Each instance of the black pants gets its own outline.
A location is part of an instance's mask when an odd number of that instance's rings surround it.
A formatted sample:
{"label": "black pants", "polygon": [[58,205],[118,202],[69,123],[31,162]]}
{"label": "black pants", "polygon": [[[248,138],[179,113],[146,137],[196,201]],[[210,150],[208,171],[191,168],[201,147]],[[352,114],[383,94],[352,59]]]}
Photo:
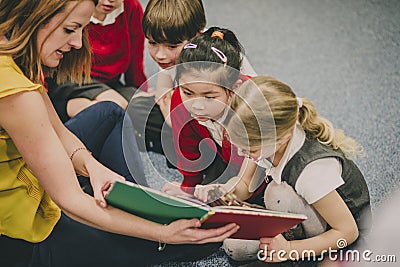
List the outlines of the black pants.
{"label": "black pants", "polygon": [[171,245],[167,244],[164,251],[158,251],[158,242],[150,241],[111,233],[95,229],[75,221],[63,214],[60,220],[49,237],[44,241],[34,246],[32,267],[68,267],[72,266],[77,267],[103,267],[116,266],[120,267],[129,266],[145,266],[153,264],[159,264],[168,261],[197,260],[207,256],[220,248],[221,243],[215,243],[203,245]]}
{"label": "black pants", "polygon": [[25,267],[29,266],[33,250],[34,244],[23,240],[10,238],[1,234],[0,239],[0,266],[9,267]]}

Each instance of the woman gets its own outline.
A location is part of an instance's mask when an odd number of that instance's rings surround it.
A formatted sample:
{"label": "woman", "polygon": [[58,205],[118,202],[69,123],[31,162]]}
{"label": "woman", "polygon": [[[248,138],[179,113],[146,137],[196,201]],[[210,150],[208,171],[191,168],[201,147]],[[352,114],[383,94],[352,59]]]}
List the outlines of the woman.
{"label": "woman", "polygon": [[[198,229],[201,225],[198,220],[179,220],[168,225],[160,225],[107,206],[103,195],[109,183],[123,178],[97,161],[78,138],[71,133],[60,121],[43,87],[43,77],[50,75],[56,70],[59,81],[67,79],[77,82],[81,80],[83,69],[90,70],[90,53],[89,44],[84,30],[95,7],[95,0],[64,1],[60,0],[24,0],[20,1],[0,0],[0,99],[0,170],[2,178],[0,184],[0,234],[7,237],[3,242],[24,240],[30,243],[38,243],[48,238],[34,249],[35,266],[43,265],[45,260],[46,266],[75,266],[82,264],[101,266],[117,262],[119,267],[143,260],[142,264],[161,262],[178,256],[185,246],[169,246],[156,257],[146,257],[148,261],[139,257],[147,252],[151,253],[149,247],[158,245],[154,241],[174,244],[219,242],[237,231],[237,226],[232,224],[221,228],[208,230]],[[89,177],[94,191],[94,198],[82,191],[76,178],[76,174]],[[12,262],[27,260],[10,254],[1,256],[12,258]],[[126,257],[113,257],[117,251]],[[57,242],[59,238],[63,243]]]}

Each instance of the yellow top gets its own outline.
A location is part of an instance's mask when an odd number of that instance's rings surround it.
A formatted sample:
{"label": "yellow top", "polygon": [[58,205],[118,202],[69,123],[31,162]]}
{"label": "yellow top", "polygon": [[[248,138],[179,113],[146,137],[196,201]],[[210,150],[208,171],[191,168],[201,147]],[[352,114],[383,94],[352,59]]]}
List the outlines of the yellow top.
{"label": "yellow top", "polygon": [[[48,236],[59,219],[61,214],[60,210],[45,192],[25,162],[15,146],[12,140],[5,130],[0,128],[0,233],[13,238],[23,239],[30,242],[39,242],[44,240]],[[41,85],[32,83],[22,72],[10,56],[0,56],[0,98],[6,97],[24,91],[38,90],[42,93],[43,89]]]}

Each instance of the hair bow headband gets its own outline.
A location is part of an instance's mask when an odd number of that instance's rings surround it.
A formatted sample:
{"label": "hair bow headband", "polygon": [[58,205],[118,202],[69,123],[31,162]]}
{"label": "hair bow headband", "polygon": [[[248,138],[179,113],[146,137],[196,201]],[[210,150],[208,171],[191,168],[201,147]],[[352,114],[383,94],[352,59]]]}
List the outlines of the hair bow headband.
{"label": "hair bow headband", "polygon": [[[220,58],[223,63],[227,63],[227,59],[228,60],[226,56],[222,51],[218,49],[213,46],[211,46],[211,50]],[[183,49],[195,49],[197,48],[197,44],[189,43],[188,43],[184,45]]]}

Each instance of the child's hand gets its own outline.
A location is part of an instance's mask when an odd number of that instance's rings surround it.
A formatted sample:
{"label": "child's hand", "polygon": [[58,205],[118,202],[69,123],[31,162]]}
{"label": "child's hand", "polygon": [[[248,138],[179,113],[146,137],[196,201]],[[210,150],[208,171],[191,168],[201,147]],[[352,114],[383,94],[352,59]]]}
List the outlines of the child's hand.
{"label": "child's hand", "polygon": [[154,97],[155,94],[154,91],[150,91],[146,92],[144,91],[140,91],[140,92],[133,94],[135,95],[131,98],[134,99],[132,98],[145,97]]}
{"label": "child's hand", "polygon": [[[282,234],[280,234],[272,238],[261,238],[259,248],[263,251],[265,259],[265,262],[280,262],[285,261],[289,259],[289,255],[293,256],[294,253],[291,253],[290,242],[285,239]],[[280,251],[282,251],[285,253],[280,253]]]}
{"label": "child's hand", "polygon": [[150,87],[147,89],[147,93],[149,93],[154,94],[156,90],[154,87]]}
{"label": "child's hand", "polygon": [[159,98],[158,99],[156,95],[155,98],[156,103],[159,105],[162,114],[164,118],[167,125],[171,127],[172,123],[171,122],[170,115],[170,111],[171,101],[172,91],[166,93]]}
{"label": "child's hand", "polygon": [[169,182],[165,184],[164,185],[161,190],[161,191],[166,193],[170,195],[176,196],[180,196],[191,197],[193,196],[183,191],[180,186],[180,183],[173,181],[175,182]]}
{"label": "child's hand", "polygon": [[[210,184],[206,185],[196,185],[194,193],[194,196],[198,199],[206,203],[209,201],[209,192],[216,189],[218,187],[222,187],[223,189],[223,185],[221,184]],[[211,201],[213,201],[212,199]]]}
{"label": "child's hand", "polygon": [[158,102],[163,98],[171,98],[172,93],[173,91],[168,88],[159,88],[155,90],[154,91],[155,101],[158,105],[159,104]]}
{"label": "child's hand", "polygon": [[212,242],[221,242],[225,239],[236,233],[239,228],[239,226],[233,223],[218,228],[208,229],[200,229],[201,224],[198,219],[185,220],[187,219],[180,219],[160,228],[160,238],[161,242],[172,244],[202,244]]}

